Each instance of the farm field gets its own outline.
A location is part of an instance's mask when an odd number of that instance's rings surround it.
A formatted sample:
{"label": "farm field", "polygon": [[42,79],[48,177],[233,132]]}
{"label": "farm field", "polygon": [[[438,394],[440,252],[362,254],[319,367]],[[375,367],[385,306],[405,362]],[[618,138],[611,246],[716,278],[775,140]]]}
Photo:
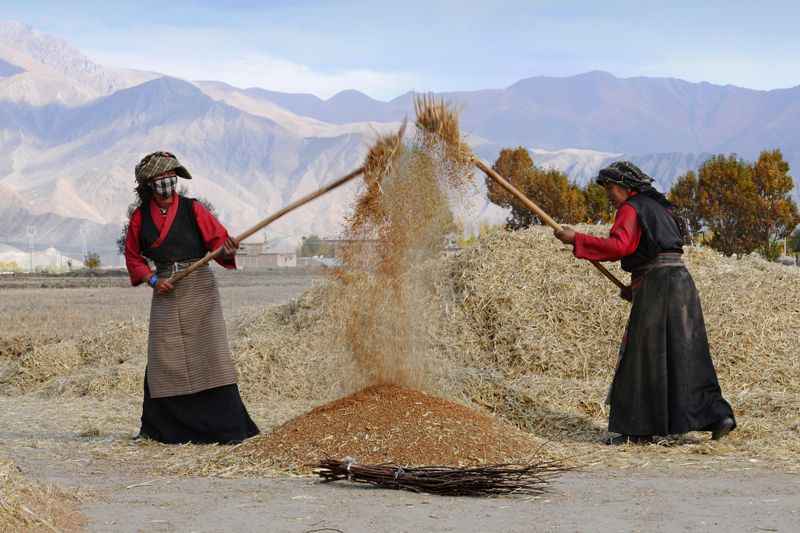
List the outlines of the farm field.
{"label": "farm field", "polygon": [[[583,531],[591,515],[594,530],[682,531],[691,528],[725,531],[791,531],[800,527],[800,480],[797,461],[783,456],[783,446],[773,453],[758,453],[746,440],[761,438],[758,417],[730,441],[711,446],[702,435],[664,446],[608,448],[597,443],[604,433],[604,414],[600,403],[606,384],[602,373],[565,381],[552,375],[521,375],[511,383],[519,393],[500,405],[488,381],[481,387],[434,380],[425,387],[512,422],[540,438],[552,453],[572,460],[580,468],[557,479],[550,494],[541,497],[487,499],[443,498],[337,484],[325,486],[308,477],[287,474],[242,459],[238,449],[213,446],[168,446],[131,440],[138,429],[150,290],[125,286],[46,288],[32,279],[28,286],[0,287],[0,459],[10,460],[21,479],[61,502],[47,513],[25,516],[27,527],[40,530],[80,528],[95,531],[216,531],[233,528],[243,531]],[[226,322],[240,373],[242,395],[262,433],[348,390],[331,384],[342,377],[330,370],[337,358],[323,353],[299,362],[304,352],[317,346],[312,336],[323,334],[312,304],[327,305],[322,277],[302,272],[218,273]],[[559,392],[543,403],[537,391],[548,387]],[[749,396],[729,394],[735,409]],[[324,376],[311,383],[315,364]],[[50,484],[66,493],[51,492]],[[789,393],[788,403],[799,400]]]}

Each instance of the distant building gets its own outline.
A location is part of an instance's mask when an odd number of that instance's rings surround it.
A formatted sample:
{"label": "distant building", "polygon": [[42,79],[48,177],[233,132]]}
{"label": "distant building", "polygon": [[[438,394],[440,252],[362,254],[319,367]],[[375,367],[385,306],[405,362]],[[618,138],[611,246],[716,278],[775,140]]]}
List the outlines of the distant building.
{"label": "distant building", "polygon": [[251,242],[253,243],[242,242],[237,255],[237,265],[242,269],[265,268],[289,268],[297,266],[297,254],[294,252],[277,252],[269,251],[266,243]]}

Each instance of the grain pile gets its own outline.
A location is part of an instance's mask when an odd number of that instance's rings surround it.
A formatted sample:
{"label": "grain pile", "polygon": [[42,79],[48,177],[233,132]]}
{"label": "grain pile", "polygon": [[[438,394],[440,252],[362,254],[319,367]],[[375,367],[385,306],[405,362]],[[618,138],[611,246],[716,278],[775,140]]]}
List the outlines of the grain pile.
{"label": "grain pile", "polygon": [[540,452],[541,441],[509,425],[467,407],[431,395],[394,385],[373,386],[321,406],[276,428],[265,436],[246,442],[237,449],[234,455],[224,454],[217,458],[217,469],[230,474],[262,473],[271,470],[308,471],[311,465],[326,457],[341,458],[349,455],[362,463],[430,464],[456,466],[528,461]]}
{"label": "grain pile", "polygon": [[0,458],[0,531],[81,531],[87,520],[77,510],[78,500],[75,495],[51,486],[44,486],[27,480],[22,476],[14,463],[6,459]]}

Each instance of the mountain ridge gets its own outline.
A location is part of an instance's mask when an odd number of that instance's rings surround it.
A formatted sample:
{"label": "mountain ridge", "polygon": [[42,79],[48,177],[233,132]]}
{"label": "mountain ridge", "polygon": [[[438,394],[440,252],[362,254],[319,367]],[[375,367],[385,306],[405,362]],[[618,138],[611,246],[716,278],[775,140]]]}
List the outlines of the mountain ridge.
{"label": "mountain ridge", "polygon": [[[93,246],[112,254],[114,236],[124,221],[125,209],[133,197],[133,167],[145,153],[165,148],[177,154],[195,176],[188,184],[191,195],[211,199],[224,223],[235,232],[359,165],[377,135],[396,129],[403,118],[412,117],[415,92],[410,91],[384,103],[355,90],[342,91],[325,100],[308,93],[282,93],[254,87],[242,89],[217,81],[190,82],[168,76],[106,68],[93,63],[63,40],[51,39],[25,26],[3,30],[0,23],[0,218],[8,225],[0,234],[0,242],[22,243],[27,225],[38,226],[43,236],[74,249],[79,228],[90,235]],[[529,146],[535,163],[564,171],[575,181],[584,185],[602,166],[621,158],[631,159],[652,175],[664,191],[675,177],[698,166],[714,153],[735,153],[752,160],[761,149],[781,148],[794,169],[800,169],[800,87],[763,91],[667,78],[619,78],[601,70],[568,77],[532,76],[503,88],[437,93],[461,110],[461,126],[477,154],[491,162],[502,147]],[[335,236],[358,188],[355,184],[303,208],[270,228],[270,238],[290,242],[310,233]],[[485,201],[480,178],[472,215],[501,220],[503,214]],[[32,40],[12,49],[9,34]]]}

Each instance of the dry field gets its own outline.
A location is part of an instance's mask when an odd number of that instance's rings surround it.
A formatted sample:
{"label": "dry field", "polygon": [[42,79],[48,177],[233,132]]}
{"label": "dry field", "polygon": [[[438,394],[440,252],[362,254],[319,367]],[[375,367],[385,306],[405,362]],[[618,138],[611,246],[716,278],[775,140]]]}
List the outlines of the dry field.
{"label": "dry field", "polygon": [[[420,340],[413,349],[424,350],[419,388],[474,408],[528,433],[550,455],[580,466],[587,486],[620,472],[635,479],[645,476],[659,485],[688,476],[728,483],[718,490],[730,490],[748,476],[762,476],[784,488],[800,471],[800,378],[796,336],[800,323],[800,273],[753,259],[725,260],[706,250],[689,251],[689,265],[701,292],[713,350],[724,393],[736,412],[740,426],[727,441],[712,444],[704,433],[677,437],[656,445],[609,448],[597,443],[604,435],[606,411],[603,401],[628,308],[608,284],[585,264],[578,263],[542,229],[511,235],[497,232],[457,257],[422,265],[414,329]],[[103,502],[156,484],[181,486],[184,475],[229,478],[273,476],[281,466],[262,454],[258,439],[240,447],[170,446],[130,441],[138,429],[150,291],[122,286],[72,288],[31,287],[0,288],[0,452],[6,493],[0,507],[0,530],[22,523],[34,530],[68,530],[84,523],[77,508],[100,509]],[[317,406],[359,389],[365,380],[354,366],[342,334],[342,301],[358,293],[359,285],[347,288],[306,273],[219,274],[226,321],[241,377],[240,387],[251,414],[264,432]],[[36,501],[33,517],[21,507],[21,501]],[[781,494],[791,508],[800,511],[800,500]],[[780,524],[799,524],[800,515],[790,514]],[[580,484],[574,492],[589,490]]]}

